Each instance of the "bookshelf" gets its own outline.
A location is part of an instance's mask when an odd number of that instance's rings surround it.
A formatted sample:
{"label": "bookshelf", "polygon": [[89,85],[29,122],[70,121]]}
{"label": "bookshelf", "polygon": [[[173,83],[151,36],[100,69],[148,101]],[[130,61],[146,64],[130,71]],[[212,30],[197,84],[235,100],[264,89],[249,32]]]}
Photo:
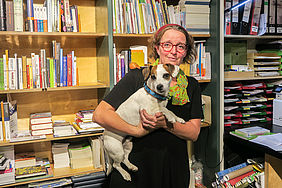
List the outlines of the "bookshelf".
{"label": "bookshelf", "polygon": [[[25,130],[29,129],[29,117],[31,113],[50,111],[52,114],[52,120],[65,120],[70,122],[74,122],[76,111],[94,109],[98,104],[111,84],[110,77],[111,70],[112,38],[112,26],[108,19],[111,15],[111,0],[70,0],[70,5],[77,5],[80,14],[81,26],[81,32],[32,32],[0,31],[1,51],[3,55],[5,50],[9,50],[9,57],[13,57],[16,52],[18,57],[25,56],[30,57],[31,53],[39,54],[41,49],[46,49],[46,57],[50,57],[52,49],[51,44],[52,40],[59,42],[64,50],[64,55],[74,50],[77,58],[78,80],[78,85],[67,87],[41,88],[14,90],[0,90],[0,96],[2,100],[12,99],[17,101],[18,125],[18,130]],[[48,157],[52,164],[52,155],[51,146],[54,141],[69,140],[83,140],[89,137],[102,135],[102,132],[97,134],[89,134],[55,138],[48,135],[46,139],[18,142],[0,142],[0,147],[7,146],[14,146],[16,153],[23,152],[27,150],[35,151],[35,156]],[[54,177],[5,185],[2,187],[13,187],[19,185],[45,180],[50,180],[65,177],[93,172],[101,171],[104,169],[86,168],[77,169],[66,168],[62,169],[53,169]],[[43,4],[44,0],[37,0],[33,3]]]}
{"label": "bookshelf", "polygon": [[[228,159],[232,163],[239,159],[239,157],[244,160],[244,159],[249,158],[261,157],[265,159],[265,186],[276,187],[278,182],[272,181],[279,176],[281,177],[281,169],[279,164],[277,163],[278,159],[265,152],[265,147],[262,152],[256,152],[258,146],[247,147],[247,144],[243,143],[238,144],[238,142],[232,141],[232,136],[228,135],[229,130],[225,131],[224,124],[224,110],[223,110],[220,118],[222,122],[220,125],[220,132],[224,136],[219,140],[222,144],[222,151],[224,142],[224,150],[222,154],[224,159],[222,162],[224,164]],[[220,54],[221,59],[220,63],[224,64],[224,48],[225,42],[229,42],[232,41],[236,42],[241,41],[246,43],[247,48],[247,52],[255,52],[256,50],[255,48],[256,44],[262,44],[273,41],[282,40],[282,35],[265,35],[261,36],[253,35],[228,35],[224,36],[224,27],[219,31],[221,31],[222,48],[223,48]],[[270,82],[281,81],[282,76],[274,76],[272,77],[241,77],[223,78],[223,84],[227,85],[233,82],[237,82],[248,83],[248,84],[260,82],[260,81],[268,83]],[[221,10],[221,15],[224,15],[224,7],[222,3]],[[224,102],[223,101],[224,97],[222,95],[221,99],[222,99],[220,104],[224,106]],[[221,170],[228,167],[222,165]],[[224,71],[221,71],[221,74],[224,75]],[[239,164],[241,162],[240,160],[236,162]],[[244,124],[239,126],[245,126]]]}

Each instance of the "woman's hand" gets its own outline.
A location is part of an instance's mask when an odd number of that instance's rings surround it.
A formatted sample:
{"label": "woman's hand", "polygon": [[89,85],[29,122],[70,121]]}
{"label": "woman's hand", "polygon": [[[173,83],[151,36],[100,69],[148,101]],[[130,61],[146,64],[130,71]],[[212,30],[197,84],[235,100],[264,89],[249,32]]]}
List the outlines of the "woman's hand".
{"label": "woman's hand", "polygon": [[167,128],[166,118],[165,117],[161,112],[157,112],[155,115],[151,115],[146,112],[144,109],[140,111],[141,122],[144,128],[151,130],[154,130],[160,128]]}

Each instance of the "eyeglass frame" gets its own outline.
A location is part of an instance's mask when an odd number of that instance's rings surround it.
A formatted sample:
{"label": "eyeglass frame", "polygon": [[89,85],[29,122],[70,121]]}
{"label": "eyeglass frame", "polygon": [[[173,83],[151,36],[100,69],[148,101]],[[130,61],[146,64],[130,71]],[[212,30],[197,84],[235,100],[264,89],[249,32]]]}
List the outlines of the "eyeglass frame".
{"label": "eyeglass frame", "polygon": [[[187,49],[188,45],[189,44],[179,43],[175,45],[170,42],[159,42],[159,46],[161,46],[165,52],[172,52],[170,51],[174,48],[172,47],[176,47],[176,51],[180,53],[184,53]],[[165,50],[163,46],[165,43],[168,43],[172,45],[171,49],[167,51],[168,50]],[[179,51],[177,47],[179,44],[183,44],[185,47],[184,51],[183,52]]]}

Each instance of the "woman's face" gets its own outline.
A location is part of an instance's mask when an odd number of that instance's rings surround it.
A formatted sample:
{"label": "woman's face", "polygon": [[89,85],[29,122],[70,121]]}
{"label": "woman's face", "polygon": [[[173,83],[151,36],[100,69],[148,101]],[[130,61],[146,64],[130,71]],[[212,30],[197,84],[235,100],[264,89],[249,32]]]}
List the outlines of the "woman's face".
{"label": "woman's face", "polygon": [[[185,36],[182,32],[172,29],[168,30],[163,34],[163,35],[160,41],[160,45],[156,46],[156,49],[159,56],[159,62],[163,64],[166,64],[179,65],[183,62],[183,58],[185,57],[187,52],[186,48],[183,51],[183,47],[186,47],[186,37]],[[172,47],[170,51],[169,52],[169,48],[172,44]]]}

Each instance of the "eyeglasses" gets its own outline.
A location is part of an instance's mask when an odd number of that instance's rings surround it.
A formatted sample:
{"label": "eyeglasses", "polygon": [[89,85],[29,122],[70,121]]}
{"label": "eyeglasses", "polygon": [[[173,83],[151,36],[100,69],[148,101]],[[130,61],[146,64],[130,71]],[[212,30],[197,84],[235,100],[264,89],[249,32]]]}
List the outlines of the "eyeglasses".
{"label": "eyeglasses", "polygon": [[182,43],[181,43],[174,45],[173,44],[169,42],[164,42],[159,44],[163,49],[165,52],[170,52],[173,48],[175,45],[176,49],[176,51],[180,53],[184,53],[187,48],[187,45]]}

